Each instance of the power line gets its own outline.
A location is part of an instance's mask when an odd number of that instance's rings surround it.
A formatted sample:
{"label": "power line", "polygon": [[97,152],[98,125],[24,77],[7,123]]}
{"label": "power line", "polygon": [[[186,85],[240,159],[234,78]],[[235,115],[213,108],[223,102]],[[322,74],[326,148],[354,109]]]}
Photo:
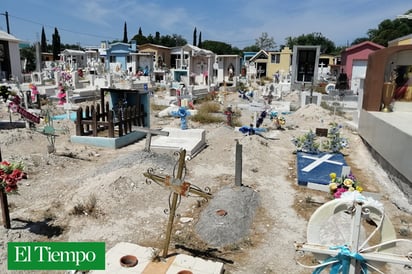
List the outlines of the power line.
{"label": "power line", "polygon": [[75,34],[83,35],[87,36],[94,37],[102,39],[115,40],[119,38],[117,38],[99,35],[88,33],[76,31],[71,30],[64,28],[53,26],[46,24],[41,23],[31,20],[27,19],[12,15],[9,14],[9,18],[10,17],[23,21],[33,24],[47,27],[53,29],[56,27],[59,31],[61,30],[67,32]]}

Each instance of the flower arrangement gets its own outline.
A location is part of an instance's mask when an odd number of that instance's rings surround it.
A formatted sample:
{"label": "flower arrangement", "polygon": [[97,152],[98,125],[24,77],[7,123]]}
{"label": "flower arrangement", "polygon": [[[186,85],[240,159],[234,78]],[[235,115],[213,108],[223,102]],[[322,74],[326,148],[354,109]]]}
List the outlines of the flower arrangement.
{"label": "flower arrangement", "polygon": [[328,134],[326,138],[320,141],[316,139],[318,135],[311,130],[307,133],[302,136],[292,138],[292,142],[295,146],[297,151],[314,154],[318,154],[322,151],[327,152],[338,153],[344,148],[348,145],[347,139],[340,136],[340,132],[341,126],[333,122],[328,130]]}
{"label": "flower arrangement", "polygon": [[350,174],[346,176],[344,176],[340,178],[337,177],[336,173],[330,173],[330,179],[329,187],[331,195],[335,198],[340,198],[342,194],[349,191],[351,192],[356,191],[361,192],[364,190],[363,189],[360,185],[360,183],[353,174]]}
{"label": "flower arrangement", "polygon": [[340,136],[340,130],[343,126],[336,124],[338,123],[333,123],[332,122],[331,127],[328,131],[328,133],[327,140],[323,142],[322,147],[326,150],[336,153],[340,152],[343,148],[347,147],[348,144],[347,139]]}
{"label": "flower arrangement", "polygon": [[315,154],[319,153],[319,149],[320,145],[315,139],[316,138],[316,134],[311,130],[309,132],[299,137],[293,137],[292,142],[295,146],[297,151],[300,151],[308,153]]}
{"label": "flower arrangement", "polygon": [[17,184],[20,180],[25,179],[27,178],[27,174],[23,171],[24,168],[22,163],[11,163],[7,161],[1,161],[0,164],[0,190],[4,191],[7,193],[16,193],[18,189],[18,185]]}

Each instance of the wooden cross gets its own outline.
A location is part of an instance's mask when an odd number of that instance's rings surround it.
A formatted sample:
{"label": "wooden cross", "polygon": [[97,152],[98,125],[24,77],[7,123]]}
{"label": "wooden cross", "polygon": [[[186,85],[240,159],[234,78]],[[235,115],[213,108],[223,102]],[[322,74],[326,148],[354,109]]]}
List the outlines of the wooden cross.
{"label": "wooden cross", "polygon": [[[348,245],[336,247],[327,246],[311,243],[295,244],[296,251],[304,251],[311,252],[315,254],[329,255],[330,257],[317,266],[315,266],[320,272],[329,265],[340,264],[341,269],[346,267],[347,271],[343,271],[343,273],[352,274],[365,273],[360,271],[367,266],[375,269],[378,269],[371,263],[378,262],[399,264],[411,267],[412,265],[412,260],[411,255],[401,255],[384,252],[370,251],[373,250],[379,250],[380,247],[391,246],[398,241],[406,241],[410,243],[412,248],[412,241],[403,239],[390,240],[370,247],[364,247],[373,234],[364,242],[361,245],[360,238],[360,234],[361,220],[364,215],[369,218],[369,213],[374,212],[379,212],[381,219],[378,226],[383,225],[385,216],[381,210],[373,205],[366,205],[362,200],[357,199],[353,201],[353,205],[350,206],[344,211],[352,214],[352,224],[350,242]],[[339,204],[335,207],[344,209]]]}
{"label": "wooden cross", "polygon": [[151,141],[152,135],[156,135],[169,136],[169,132],[165,131],[157,130],[148,128],[140,127],[135,127],[134,130],[146,133],[146,138],[145,149],[143,150],[150,152]]}
{"label": "wooden cross", "polygon": [[[0,200],[2,212],[3,224],[5,228],[10,229],[11,227],[9,211],[8,205],[7,194],[4,188],[0,188]],[[2,161],[1,150],[0,151],[0,162]]]}
{"label": "wooden cross", "polygon": [[[184,181],[184,177],[183,174],[186,168],[185,165],[186,150],[182,150],[179,152],[179,158],[177,168],[177,173],[175,177],[167,176],[162,176],[154,174],[150,168],[144,175],[146,178],[148,184],[150,184],[150,180],[171,191],[171,197],[172,201],[169,204],[170,213],[166,232],[166,238],[163,251],[163,255],[164,259],[167,256],[175,214],[177,206],[178,201],[182,195],[188,197],[190,193],[207,199],[212,198],[212,195],[207,191],[203,191],[197,187],[193,186],[189,183]],[[173,175],[175,173],[173,170]]]}

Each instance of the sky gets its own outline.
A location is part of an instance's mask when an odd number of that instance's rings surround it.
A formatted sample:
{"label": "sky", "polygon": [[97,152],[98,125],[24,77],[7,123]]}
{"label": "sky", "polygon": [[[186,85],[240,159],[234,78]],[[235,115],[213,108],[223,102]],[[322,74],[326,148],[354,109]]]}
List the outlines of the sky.
{"label": "sky", "polygon": [[77,44],[83,47],[90,46],[99,46],[102,41],[123,40],[124,24],[127,24],[127,33],[129,40],[141,29],[144,36],[158,32],[162,35],[181,35],[190,45],[193,41],[193,32],[196,27],[197,37],[202,34],[202,41],[209,40],[224,42],[240,49],[255,44],[256,40],[264,33],[274,40],[277,46],[284,45],[286,37],[294,37],[315,32],[334,42],[336,46],[346,46],[357,38],[366,37],[369,29],[377,29],[379,24],[385,19],[394,20],[399,15],[404,14],[412,8],[412,3],[408,0],[286,0],[207,0],[203,1],[189,0],[174,1],[166,0],[2,0],[0,6],[0,30],[7,31],[5,12],[9,15],[10,33],[18,39],[32,43],[40,41],[42,27],[44,27],[47,41],[51,45],[53,30],[57,28],[62,44]]}

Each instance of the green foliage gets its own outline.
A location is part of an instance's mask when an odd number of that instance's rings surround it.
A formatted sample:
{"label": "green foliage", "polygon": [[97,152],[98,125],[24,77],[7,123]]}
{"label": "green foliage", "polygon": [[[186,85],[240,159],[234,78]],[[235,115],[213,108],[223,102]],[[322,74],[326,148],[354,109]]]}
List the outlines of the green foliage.
{"label": "green foliage", "polygon": [[26,67],[24,71],[25,72],[30,72],[35,70],[36,68],[36,64],[35,49],[32,45],[31,47],[21,49],[20,51],[20,55],[22,60],[26,59],[27,60]]}
{"label": "green foliage", "polygon": [[187,44],[187,40],[182,37],[182,36],[177,34],[167,35],[162,35],[161,36],[159,32],[156,32],[154,37],[151,33],[146,37],[143,33],[141,29],[139,27],[138,34],[134,35],[131,40],[135,40],[137,43],[137,45],[141,45],[149,43],[169,47],[182,46],[186,44]]}
{"label": "green foliage", "polygon": [[227,54],[231,54],[233,53],[232,48],[232,46],[226,43],[222,42],[209,40],[206,40],[202,42],[202,48],[205,49],[209,50],[213,52],[218,55]]}
{"label": "green foliage", "polygon": [[196,115],[190,116],[189,115],[190,120],[201,123],[206,124],[215,123],[219,123],[224,122],[224,120],[223,116],[219,116],[215,114],[220,112],[220,106],[217,102],[206,101],[199,105],[198,110]]}
{"label": "green foliage", "polygon": [[298,45],[320,45],[321,47],[321,53],[330,54],[334,52],[335,52],[336,48],[334,43],[330,40],[326,38],[320,33],[311,33],[309,34],[303,34],[297,37],[291,38],[293,37],[287,37],[286,40],[286,44],[289,48],[293,48],[293,46]]}
{"label": "green foliage", "polygon": [[61,45],[60,36],[58,32],[57,28],[54,29],[54,33],[52,36],[52,44],[53,60],[59,60],[59,55],[61,51]]}
{"label": "green foliage", "polygon": [[260,49],[258,51],[261,49],[268,51],[269,50],[274,50],[276,46],[276,44],[273,37],[269,37],[268,33],[267,32],[263,32],[260,37],[255,40],[255,46]]}

